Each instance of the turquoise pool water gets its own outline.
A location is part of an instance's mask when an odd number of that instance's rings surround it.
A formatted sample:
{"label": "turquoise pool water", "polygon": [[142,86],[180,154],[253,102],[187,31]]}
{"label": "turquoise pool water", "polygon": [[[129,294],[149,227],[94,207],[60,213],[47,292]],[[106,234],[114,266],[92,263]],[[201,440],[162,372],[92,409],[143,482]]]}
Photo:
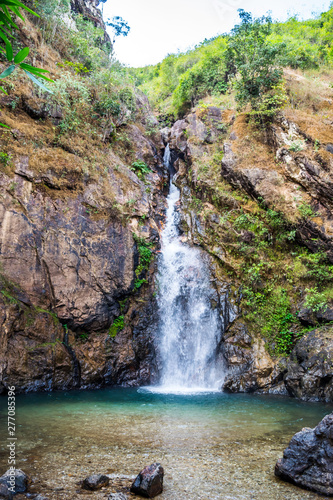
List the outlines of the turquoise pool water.
{"label": "turquoise pool water", "polygon": [[[107,498],[110,491],[127,491],[134,477],[142,467],[156,461],[161,462],[165,469],[165,491],[159,498],[183,500],[210,499],[253,499],[267,500],[320,498],[313,494],[282,482],[274,477],[274,466],[293,434],[303,427],[314,427],[324,415],[333,411],[333,405],[305,403],[286,398],[237,394],[233,395],[217,393],[178,395],[152,393],[144,389],[117,389],[21,395],[17,397],[17,465],[33,477],[33,491],[44,493],[50,499],[70,499],[83,498],[78,482],[91,473],[106,473],[111,475],[110,487],[91,497],[95,499]],[[7,400],[3,396],[0,400],[0,473],[7,469]]]}

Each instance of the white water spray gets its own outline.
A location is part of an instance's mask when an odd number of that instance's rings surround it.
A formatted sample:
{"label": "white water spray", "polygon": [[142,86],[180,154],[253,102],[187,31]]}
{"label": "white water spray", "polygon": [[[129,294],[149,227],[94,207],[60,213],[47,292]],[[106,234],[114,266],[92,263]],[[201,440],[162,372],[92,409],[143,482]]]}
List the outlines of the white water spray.
{"label": "white water spray", "polygon": [[[161,386],[155,389],[164,392],[178,392],[183,393],[190,392],[216,390],[220,389],[223,377],[222,368],[216,365],[216,354],[221,337],[221,321],[218,307],[213,307],[211,302],[214,292],[209,276],[208,268],[202,257],[201,251],[182,242],[179,234],[177,206],[180,196],[179,189],[173,184],[171,179],[170,190],[167,200],[168,204],[165,227],[162,233],[162,250],[159,266],[159,316],[160,350],[162,363]],[[170,152],[167,146],[164,158],[165,165],[170,167]]]}

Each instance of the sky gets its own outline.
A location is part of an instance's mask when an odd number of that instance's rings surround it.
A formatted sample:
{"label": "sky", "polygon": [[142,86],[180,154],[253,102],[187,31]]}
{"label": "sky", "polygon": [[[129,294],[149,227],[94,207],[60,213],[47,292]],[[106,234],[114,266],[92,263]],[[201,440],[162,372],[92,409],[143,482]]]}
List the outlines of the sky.
{"label": "sky", "polygon": [[210,38],[218,34],[228,32],[239,20],[237,9],[243,9],[251,13],[256,17],[271,13],[273,19],[283,21],[291,15],[298,14],[300,19],[310,18],[313,14],[328,10],[331,0],[293,0],[280,0],[272,2],[264,0],[123,0],[108,0],[103,6],[103,16],[105,20],[114,16],[121,16],[132,27],[128,37],[117,37],[114,47],[116,56],[122,63],[134,67],[138,67],[158,63],[168,54],[186,50],[201,42],[206,38]]}

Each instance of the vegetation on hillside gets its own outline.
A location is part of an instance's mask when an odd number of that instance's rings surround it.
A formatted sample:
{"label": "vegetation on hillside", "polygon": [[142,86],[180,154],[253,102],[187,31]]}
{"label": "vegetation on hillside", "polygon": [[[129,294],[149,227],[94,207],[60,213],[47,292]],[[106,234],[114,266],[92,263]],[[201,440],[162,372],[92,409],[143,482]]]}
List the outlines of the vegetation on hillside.
{"label": "vegetation on hillside", "polygon": [[[281,76],[280,67],[290,67],[294,69],[310,70],[333,64],[333,6],[328,10],[316,18],[299,22],[295,16],[283,23],[273,23],[269,17],[254,19],[247,13],[241,10],[241,24],[235,27],[231,33],[207,40],[185,53],[170,55],[157,65],[132,70],[138,85],[148,96],[158,112],[162,115],[178,117],[182,115],[201,99],[208,95],[218,95],[236,89],[239,104],[253,103],[256,91],[266,96],[266,109],[279,108],[283,105],[285,97],[279,76]],[[255,89],[249,89],[248,84],[255,74]],[[258,75],[265,80],[259,82]],[[247,83],[243,77],[248,74]],[[260,87],[266,87],[263,94]],[[253,107],[258,107],[258,102]],[[240,77],[235,79],[236,74]]]}
{"label": "vegetation on hillside", "polygon": [[[140,93],[136,88],[127,69],[114,58],[111,44],[105,35],[105,31],[80,14],[72,14],[69,0],[46,0],[42,2],[27,2],[34,9],[39,17],[30,14],[19,25],[18,33],[12,41],[13,53],[19,53],[29,44],[30,52],[24,51],[26,58],[23,62],[32,65],[39,65],[49,71],[52,82],[47,82],[47,86],[52,94],[41,88],[27,84],[19,73],[10,75],[2,82],[8,96],[6,103],[12,115],[2,117],[5,125],[16,128],[15,116],[22,105],[33,117],[41,119],[39,126],[46,126],[42,133],[44,140],[33,137],[36,131],[29,130],[30,141],[27,137],[25,148],[28,154],[31,146],[35,149],[37,142],[44,142],[43,146],[58,146],[73,153],[90,166],[102,161],[103,151],[102,144],[113,144],[115,150],[119,144],[127,141],[125,132],[120,132],[120,128],[141,116],[143,109]],[[2,136],[2,153],[16,156],[9,144],[9,136]],[[6,53],[0,53],[0,63],[6,68]],[[129,164],[137,159],[128,147]],[[42,86],[43,73],[34,75],[36,80]]]}

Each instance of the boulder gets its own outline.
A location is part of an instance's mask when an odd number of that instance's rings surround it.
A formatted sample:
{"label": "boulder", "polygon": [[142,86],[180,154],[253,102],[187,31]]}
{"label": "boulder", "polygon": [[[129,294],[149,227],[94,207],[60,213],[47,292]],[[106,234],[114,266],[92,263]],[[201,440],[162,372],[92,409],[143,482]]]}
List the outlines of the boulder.
{"label": "boulder", "polygon": [[155,463],[151,465],[144,468],[139,474],[133,483],[131,487],[131,492],[148,498],[153,498],[163,492],[163,485],[164,469],[159,463]]}
{"label": "boulder", "polygon": [[129,497],[122,493],[111,493],[111,494],[108,498],[108,500],[127,500],[128,498]]}
{"label": "boulder", "polygon": [[15,476],[15,490],[14,494],[23,493],[27,491],[28,481],[28,476],[20,469],[8,469],[0,478],[0,485],[5,485],[10,490],[13,486],[13,479]]}
{"label": "boulder", "polygon": [[5,484],[0,484],[0,500],[11,500],[13,499],[13,495],[12,494],[9,490],[7,485]]}
{"label": "boulder", "polygon": [[300,399],[310,401],[322,401],[329,402],[333,401],[333,327],[328,325],[327,326],[315,329],[305,335],[297,343],[291,354],[287,366],[287,370],[284,376],[284,382],[289,394]]}
{"label": "boulder", "polygon": [[288,447],[284,452],[283,457],[278,460],[275,467],[275,475],[284,480],[292,483],[303,488],[311,490],[324,495],[333,496],[333,413],[324,418],[315,429],[304,428],[293,437],[290,442]]}
{"label": "boulder", "polygon": [[109,485],[110,480],[108,476],[100,474],[94,474],[84,479],[82,486],[83,489],[95,491],[100,489]]}

